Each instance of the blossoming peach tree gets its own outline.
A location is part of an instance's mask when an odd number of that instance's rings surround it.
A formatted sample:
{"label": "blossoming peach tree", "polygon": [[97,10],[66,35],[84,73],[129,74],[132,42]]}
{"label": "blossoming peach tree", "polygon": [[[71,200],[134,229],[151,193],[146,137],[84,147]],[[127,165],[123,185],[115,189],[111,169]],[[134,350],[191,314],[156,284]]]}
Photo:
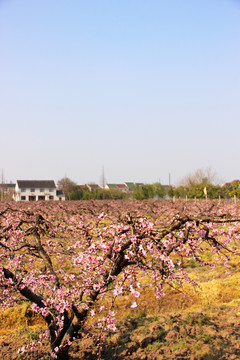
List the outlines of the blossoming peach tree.
{"label": "blossoming peach tree", "polygon": [[[164,287],[167,283],[174,287],[181,285],[184,281],[193,282],[185,271],[183,264],[184,259],[194,259],[202,265],[215,266],[205,261],[204,253],[211,251],[217,260],[226,263],[230,254],[236,251],[231,242],[239,240],[239,208],[229,205],[221,206],[208,202],[198,204],[166,201],[129,202],[81,202],[21,204],[0,204],[0,302],[3,307],[10,307],[22,301],[30,301],[33,310],[41,314],[46,323],[48,330],[40,336],[42,342],[49,338],[51,349],[51,357],[60,360],[69,358],[69,350],[75,339],[80,339],[88,334],[91,324],[100,329],[98,342],[102,342],[105,333],[116,329],[114,306],[115,299],[128,291],[133,299],[131,307],[137,307],[141,292],[141,277],[149,277],[148,286],[152,287],[157,297],[164,296]],[[97,304],[110,292],[112,296],[111,306],[107,310]],[[33,343],[19,350],[23,352],[33,350],[38,345]]]}

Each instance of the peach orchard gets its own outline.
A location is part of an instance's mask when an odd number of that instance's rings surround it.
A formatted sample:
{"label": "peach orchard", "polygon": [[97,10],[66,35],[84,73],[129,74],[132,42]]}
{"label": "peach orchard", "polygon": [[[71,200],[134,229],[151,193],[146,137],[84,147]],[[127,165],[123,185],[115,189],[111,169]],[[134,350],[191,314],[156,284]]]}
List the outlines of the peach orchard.
{"label": "peach orchard", "polygon": [[[49,341],[51,349],[50,357],[60,360],[69,358],[69,350],[74,341],[90,335],[92,326],[99,331],[96,343],[100,350],[107,332],[115,331],[117,325],[114,312],[116,298],[128,293],[132,300],[132,308],[136,308],[141,300],[141,288],[147,286],[151,287],[157,297],[163,297],[166,284],[179,289],[182,283],[186,281],[196,285],[187,274],[184,262],[193,259],[203,266],[213,267],[219,263],[227,265],[230,256],[237,251],[239,240],[239,204],[217,203],[207,201],[191,202],[164,200],[151,200],[147,201],[88,201],[70,202],[0,203],[0,302],[2,307],[10,307],[26,301],[32,304],[32,309],[44,318],[48,330],[41,334],[39,341]],[[38,345],[37,341],[22,348],[18,352],[33,351]],[[110,307],[99,306],[106,296],[111,296]],[[206,260],[208,252],[212,253],[210,262]]]}

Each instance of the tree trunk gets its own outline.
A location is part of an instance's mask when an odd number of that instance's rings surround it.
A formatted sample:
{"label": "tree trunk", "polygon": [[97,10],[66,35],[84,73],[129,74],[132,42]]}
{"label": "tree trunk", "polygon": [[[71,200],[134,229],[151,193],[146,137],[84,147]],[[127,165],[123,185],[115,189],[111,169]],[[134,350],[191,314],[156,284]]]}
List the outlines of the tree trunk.
{"label": "tree trunk", "polygon": [[57,358],[55,359],[58,360],[69,360],[69,348],[66,349],[62,348],[56,353]]}

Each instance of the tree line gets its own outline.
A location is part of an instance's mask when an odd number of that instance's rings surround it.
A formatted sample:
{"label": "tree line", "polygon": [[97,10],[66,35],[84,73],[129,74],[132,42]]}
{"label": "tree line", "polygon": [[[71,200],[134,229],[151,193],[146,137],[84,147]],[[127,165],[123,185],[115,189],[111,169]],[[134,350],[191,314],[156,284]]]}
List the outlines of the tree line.
{"label": "tree line", "polygon": [[83,186],[78,185],[68,178],[61,179],[58,183],[58,185],[63,191],[67,200],[109,200],[132,199],[140,200],[149,199],[174,198],[203,199],[207,198],[212,199],[226,199],[234,197],[239,198],[240,196],[240,180],[236,180],[222,185],[215,185],[209,181],[206,177],[196,182],[186,182],[178,186],[168,186],[158,183],[138,185],[135,185],[132,191],[123,191],[116,189],[104,189],[102,188],[90,189],[87,185]]}

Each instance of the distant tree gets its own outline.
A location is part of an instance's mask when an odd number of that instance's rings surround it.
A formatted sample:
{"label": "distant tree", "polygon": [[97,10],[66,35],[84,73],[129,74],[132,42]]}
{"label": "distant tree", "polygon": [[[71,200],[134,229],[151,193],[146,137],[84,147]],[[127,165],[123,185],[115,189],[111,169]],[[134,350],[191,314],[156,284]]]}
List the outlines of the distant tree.
{"label": "distant tree", "polygon": [[204,169],[199,169],[194,172],[195,173],[189,174],[180,181],[180,185],[187,187],[195,186],[198,185],[202,184],[204,185],[213,184],[217,182],[217,177],[216,172],[214,172],[211,168],[208,168]]}
{"label": "distant tree", "polygon": [[186,197],[188,192],[188,188],[187,188],[183,186],[179,186],[175,188],[174,189],[174,196],[177,198],[184,198]]}
{"label": "distant tree", "polygon": [[[75,185],[70,193],[70,200],[78,200],[89,199],[91,198],[90,194],[90,190],[87,187],[87,186],[82,187],[78,185]],[[86,196],[86,194],[89,194],[89,196]]]}
{"label": "distant tree", "polygon": [[174,194],[174,190],[173,185],[172,187],[171,185],[167,187],[167,191],[165,192],[167,192],[167,196],[171,198],[173,198]]}
{"label": "distant tree", "polygon": [[154,186],[149,184],[146,184],[142,185],[136,185],[134,190],[132,194],[132,198],[138,200],[149,199],[154,198],[155,193],[154,190]]}
{"label": "distant tree", "polygon": [[136,185],[135,184],[134,189],[132,193],[132,199],[140,200],[144,199],[144,195],[143,193],[140,185]]}
{"label": "distant tree", "polygon": [[153,186],[154,194],[155,196],[153,197],[159,198],[163,198],[164,196],[164,190],[163,186],[159,183],[154,183]]}
{"label": "distant tree", "polygon": [[149,199],[154,198],[154,189],[153,185],[147,184],[143,185],[141,187],[143,193],[144,199]]}
{"label": "distant tree", "polygon": [[207,190],[208,198],[211,199],[224,198],[228,197],[228,192],[227,192],[225,187],[218,185],[214,185],[210,184],[206,186]]}
{"label": "distant tree", "polygon": [[93,193],[93,198],[99,200],[107,200],[105,199],[112,200],[128,199],[128,194],[118,189],[104,189],[98,188],[100,189],[96,189]]}
{"label": "distant tree", "polygon": [[148,184],[140,185],[136,185],[132,194],[132,198],[138,200],[150,199],[157,198],[163,198],[165,194],[163,186],[159,183],[155,183],[153,184]]}
{"label": "distant tree", "polygon": [[202,184],[197,184],[194,186],[189,187],[187,192],[187,196],[191,199],[191,198],[195,198],[200,199],[205,197],[204,190],[205,186],[202,182]]}
{"label": "distant tree", "polygon": [[118,189],[113,189],[105,190],[107,189],[98,188],[91,190],[86,186],[83,187],[75,186],[71,192],[70,195],[70,200],[114,200],[127,199],[130,195]]}
{"label": "distant tree", "polygon": [[228,190],[228,193],[230,197],[231,197],[235,196],[239,198],[240,196],[240,180],[235,180],[229,183],[225,184],[225,186]]}
{"label": "distant tree", "polygon": [[70,200],[71,194],[71,193],[77,185],[76,183],[67,177],[64,177],[58,181],[57,185],[60,190],[62,190],[65,195],[66,200]]}

